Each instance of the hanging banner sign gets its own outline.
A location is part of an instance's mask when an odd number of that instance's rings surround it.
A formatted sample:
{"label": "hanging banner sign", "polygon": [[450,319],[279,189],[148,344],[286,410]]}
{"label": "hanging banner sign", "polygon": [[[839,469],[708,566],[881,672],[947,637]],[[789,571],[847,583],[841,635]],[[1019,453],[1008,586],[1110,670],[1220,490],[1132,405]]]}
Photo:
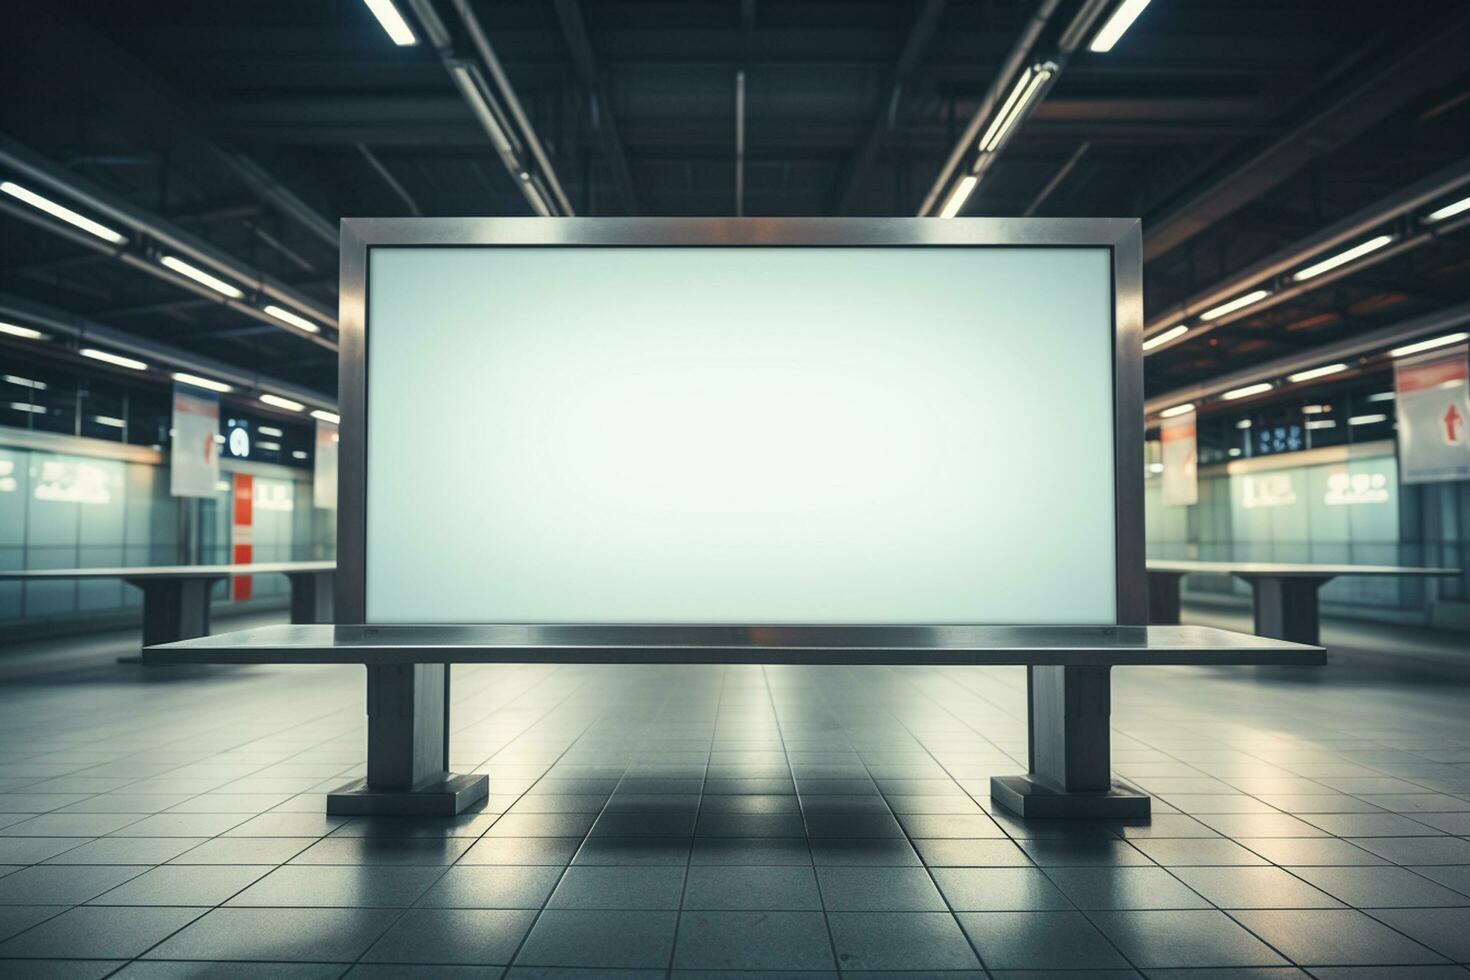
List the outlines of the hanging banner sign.
{"label": "hanging banner sign", "polygon": [[1162,503],[1171,506],[1195,505],[1198,501],[1196,422],[1196,413],[1191,412],[1163,420],[1161,424],[1162,490]]}
{"label": "hanging banner sign", "polygon": [[218,397],[176,385],[173,394],[172,429],[170,460],[170,492],[173,496],[192,497],[215,497],[219,478],[219,449],[218,445],[220,406]]}
{"label": "hanging banner sign", "polygon": [[316,424],[313,489],[313,503],[316,508],[336,510],[338,490],[338,456],[339,430],[337,425],[318,420]]}
{"label": "hanging banner sign", "polygon": [[1462,344],[1444,351],[1401,360],[1395,363],[1395,378],[1400,482],[1419,483],[1470,479],[1470,383],[1470,361],[1467,357],[1467,346]]}

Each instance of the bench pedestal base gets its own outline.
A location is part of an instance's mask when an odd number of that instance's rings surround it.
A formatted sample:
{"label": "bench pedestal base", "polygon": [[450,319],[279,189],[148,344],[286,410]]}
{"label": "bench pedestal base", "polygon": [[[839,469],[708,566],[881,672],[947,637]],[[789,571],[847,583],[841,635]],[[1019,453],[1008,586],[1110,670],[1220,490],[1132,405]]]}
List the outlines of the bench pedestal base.
{"label": "bench pedestal base", "polygon": [[1100,792],[1066,792],[1045,785],[1028,776],[993,776],[991,780],[991,800],[1022,818],[1046,818],[1120,820],[1148,819],[1150,815],[1150,797],[1121,783],[1114,782],[1109,790]]}
{"label": "bench pedestal base", "polygon": [[451,775],[407,792],[372,790],[363,779],[344,786],[328,795],[326,809],[328,815],[354,816],[433,817],[450,817],[465,811],[485,800],[488,794],[488,778],[485,774]]}
{"label": "bench pedestal base", "polygon": [[1150,812],[1150,797],[1112,780],[1110,769],[1110,667],[1032,666],[1027,668],[1028,723],[1028,775],[991,778],[991,802],[1023,818],[1146,819]]}

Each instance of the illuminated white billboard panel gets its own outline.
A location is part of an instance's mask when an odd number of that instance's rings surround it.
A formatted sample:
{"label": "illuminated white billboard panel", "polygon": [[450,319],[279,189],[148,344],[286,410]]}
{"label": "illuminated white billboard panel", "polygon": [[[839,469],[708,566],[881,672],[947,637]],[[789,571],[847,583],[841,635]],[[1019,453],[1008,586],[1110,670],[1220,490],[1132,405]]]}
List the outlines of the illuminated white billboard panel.
{"label": "illuminated white billboard panel", "polygon": [[373,623],[1114,623],[1115,604],[1111,255],[1105,248],[899,247],[516,247],[374,247],[368,256],[366,612]]}

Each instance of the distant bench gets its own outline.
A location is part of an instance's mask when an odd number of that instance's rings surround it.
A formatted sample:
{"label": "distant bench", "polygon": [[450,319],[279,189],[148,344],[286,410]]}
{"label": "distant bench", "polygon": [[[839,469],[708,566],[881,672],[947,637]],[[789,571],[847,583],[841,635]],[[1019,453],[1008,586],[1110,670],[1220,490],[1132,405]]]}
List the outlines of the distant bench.
{"label": "distant bench", "polygon": [[333,616],[333,591],[336,561],[290,561],[236,564],[163,566],[138,566],[0,571],[0,580],[39,582],[63,580],[118,579],[143,591],[143,646],[207,635],[210,622],[210,595],[215,583],[238,575],[285,574],[291,586],[291,622],[297,624],[331,623]]}
{"label": "distant bench", "polygon": [[1203,627],[904,626],[498,626],[271,626],[171,643],[143,651],[147,663],[288,664],[364,664],[368,669],[369,740],[366,778],[327,796],[328,814],[454,815],[487,796],[487,776],[449,773],[450,663],[886,665],[890,666],[1023,665],[1028,668],[1028,775],[992,777],[992,801],[1023,817],[1147,818],[1150,798],[1135,788],[1112,780],[1110,770],[1110,670],[1111,666],[1323,664],[1321,648]]}
{"label": "distant bench", "polygon": [[1258,635],[1317,645],[1320,635],[1320,605],[1318,592],[1322,585],[1339,576],[1450,577],[1462,575],[1461,571],[1455,568],[1336,564],[1239,562],[1178,560],[1148,560],[1149,623],[1161,625],[1178,624],[1180,620],[1182,577],[1187,574],[1231,574],[1250,584],[1253,594],[1254,630]]}

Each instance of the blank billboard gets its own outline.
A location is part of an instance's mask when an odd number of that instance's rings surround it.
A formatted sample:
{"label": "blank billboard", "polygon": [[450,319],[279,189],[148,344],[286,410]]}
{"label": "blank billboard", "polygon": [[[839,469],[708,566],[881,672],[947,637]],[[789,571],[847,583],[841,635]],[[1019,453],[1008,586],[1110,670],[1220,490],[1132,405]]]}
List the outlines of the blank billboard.
{"label": "blank billboard", "polygon": [[1111,624],[1115,622],[1113,302],[1109,249],[1085,247],[376,247],[370,250],[367,301],[367,401],[366,614],[369,623]]}

